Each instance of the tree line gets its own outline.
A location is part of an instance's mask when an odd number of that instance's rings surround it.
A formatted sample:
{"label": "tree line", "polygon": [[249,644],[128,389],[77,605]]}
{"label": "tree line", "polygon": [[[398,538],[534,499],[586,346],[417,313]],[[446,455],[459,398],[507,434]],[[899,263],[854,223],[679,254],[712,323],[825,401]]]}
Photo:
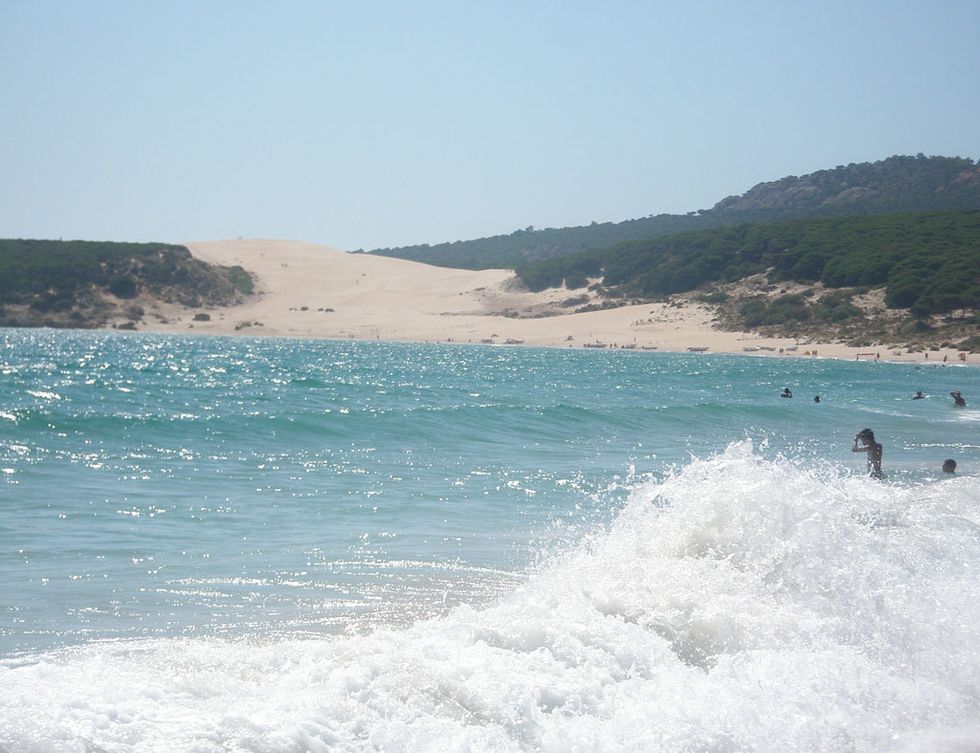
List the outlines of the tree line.
{"label": "tree line", "polygon": [[624,241],[643,240],[726,226],[776,222],[785,220],[927,211],[956,211],[980,209],[980,167],[970,158],[919,155],[895,156],[875,162],[843,165],[802,176],[790,176],[757,185],[740,196],[726,197],[709,209],[696,210],[682,215],[660,214],[619,222],[598,222],[576,227],[536,229],[532,226],[504,234],[471,240],[376,249],[370,253],[413,260],[440,266],[471,269],[514,268],[534,261],[605,248]]}
{"label": "tree line", "polygon": [[912,213],[787,221],[768,224],[746,224],[641,241],[624,242],[611,247],[518,266],[517,274],[532,291],[563,285],[580,289],[592,278],[602,277],[605,288],[617,293],[649,298],[690,291],[708,283],[731,282],[759,272],[767,272],[770,281],[821,282],[830,288],[885,286],[886,304],[893,308],[910,308],[914,314],[924,315],[980,306],[980,211]]}

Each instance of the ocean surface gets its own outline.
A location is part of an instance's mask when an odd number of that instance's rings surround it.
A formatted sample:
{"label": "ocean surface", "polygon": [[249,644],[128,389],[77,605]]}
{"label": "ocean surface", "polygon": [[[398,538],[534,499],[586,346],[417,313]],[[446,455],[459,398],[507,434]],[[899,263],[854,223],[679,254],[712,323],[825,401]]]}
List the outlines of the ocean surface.
{"label": "ocean surface", "polygon": [[[429,751],[980,752],[980,368],[647,352],[176,336],[0,329],[0,753]],[[872,480],[850,441],[867,426],[884,446],[885,481]],[[961,390],[969,406],[954,409],[949,391]],[[957,459],[957,475],[940,473],[944,458]]]}

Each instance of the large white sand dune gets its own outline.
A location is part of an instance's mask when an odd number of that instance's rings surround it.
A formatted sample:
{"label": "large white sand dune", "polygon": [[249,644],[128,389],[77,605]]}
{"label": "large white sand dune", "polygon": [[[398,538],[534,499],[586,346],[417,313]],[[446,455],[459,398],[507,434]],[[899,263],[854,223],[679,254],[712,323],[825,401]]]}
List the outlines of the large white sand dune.
{"label": "large white sand dune", "polygon": [[[583,347],[588,344],[679,351],[693,349],[737,353],[751,349],[758,354],[812,355],[846,358],[873,358],[877,352],[883,360],[920,360],[922,356],[889,351],[885,348],[859,349],[829,344],[799,344],[790,339],[766,339],[750,334],[713,330],[711,309],[692,303],[681,306],[657,303],[572,314],[573,306],[561,307],[561,302],[582,295],[582,291],[552,290],[534,294],[522,288],[510,270],[455,270],[399,259],[362,254],[351,254],[307,242],[275,240],[227,240],[186,243],[196,258],[220,265],[240,265],[255,276],[257,294],[243,305],[197,312],[172,306],[161,311],[166,321],[148,315],[140,328],[146,331],[281,336],[341,339],[372,339],[437,342],[521,342],[530,345]],[[194,314],[207,313],[211,321],[194,321]],[[947,351],[950,362],[955,362],[956,352]],[[931,357],[941,361],[944,352]]]}

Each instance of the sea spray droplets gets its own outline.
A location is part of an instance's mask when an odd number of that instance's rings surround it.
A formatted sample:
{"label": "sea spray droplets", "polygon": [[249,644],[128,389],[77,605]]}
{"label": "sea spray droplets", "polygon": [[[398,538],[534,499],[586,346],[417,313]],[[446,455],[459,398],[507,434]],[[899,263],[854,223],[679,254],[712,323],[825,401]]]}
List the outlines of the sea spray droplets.
{"label": "sea spray droplets", "polygon": [[[3,475],[0,576],[13,619],[0,628],[5,664],[0,674],[0,748],[59,750],[201,750],[215,743],[243,750],[651,750],[947,750],[977,731],[976,548],[977,449],[953,410],[907,400],[912,377],[932,394],[980,394],[976,371],[826,362],[575,351],[3,331],[0,364],[13,421],[0,421],[0,467],[16,471]],[[885,441],[887,484],[872,482],[849,446],[855,430],[867,424]],[[771,385],[819,383],[824,402],[780,401]],[[938,485],[938,461],[956,455],[962,472]],[[45,647],[88,642],[75,649],[39,657]],[[41,401],[26,390],[58,393],[62,400]]]}
{"label": "sea spray droplets", "polygon": [[[0,704],[7,709],[0,738],[19,744],[30,738],[64,742],[63,751],[77,735],[107,749],[122,744],[187,752],[218,736],[226,746],[253,751],[323,746],[351,750],[394,749],[605,750],[914,751],[945,748],[979,733],[976,665],[976,625],[980,556],[972,488],[898,490],[863,478],[805,471],[789,461],[761,459],[743,442],[712,458],[697,460],[660,483],[638,486],[611,529],[558,558],[491,608],[461,608],[442,618],[361,636],[258,644],[207,640],[95,645],[4,668]],[[41,687],[58,716],[38,715],[30,700]],[[914,609],[913,592],[930,610]]]}

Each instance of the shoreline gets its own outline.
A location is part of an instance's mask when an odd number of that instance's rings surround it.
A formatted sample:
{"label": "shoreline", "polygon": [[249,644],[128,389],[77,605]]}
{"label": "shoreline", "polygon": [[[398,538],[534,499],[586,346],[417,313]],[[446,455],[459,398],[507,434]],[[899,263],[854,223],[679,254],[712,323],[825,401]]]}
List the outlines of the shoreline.
{"label": "shoreline", "polygon": [[197,259],[225,266],[240,265],[254,276],[256,293],[242,304],[225,308],[193,309],[160,303],[149,308],[136,330],[142,332],[235,336],[272,336],[316,339],[554,347],[594,349],[884,361],[932,365],[950,365],[974,365],[980,357],[950,348],[913,352],[881,345],[858,347],[790,338],[766,338],[750,332],[731,332],[713,329],[713,309],[697,302],[646,303],[606,309],[564,313],[570,309],[597,304],[599,299],[577,290],[553,289],[535,294],[518,285],[512,270],[463,270],[437,267],[401,259],[345,252],[306,242],[274,240],[232,240],[185,243]]}
{"label": "shoreline", "polygon": [[[817,349],[829,351],[807,355],[795,352],[775,353],[766,353],[719,349],[702,351],[689,349],[610,347],[604,348],[594,348],[586,346],[566,346],[545,344],[496,342],[492,343],[452,340],[434,340],[387,338],[340,338],[325,336],[247,332],[236,333],[168,330],[141,328],[135,331],[105,328],[70,330],[84,332],[118,332],[122,334],[168,334],[187,337],[216,338],[224,337],[235,338],[318,340],[329,342],[410,344],[492,348],[541,349],[573,349],[579,351],[614,352],[634,352],[650,354],[671,354],[697,356],[733,356],[793,360],[813,360],[858,361],[864,363],[883,363],[913,367],[962,368],[980,367],[980,359],[971,361],[928,359],[901,358],[891,354],[887,359],[883,353],[881,358],[850,358],[843,355],[830,354],[829,350],[849,347],[821,344],[817,343]],[[50,329],[54,331],[67,331],[64,329]],[[28,328],[9,328],[21,330]],[[958,351],[947,349],[950,353]],[[934,353],[943,351],[928,351]]]}

